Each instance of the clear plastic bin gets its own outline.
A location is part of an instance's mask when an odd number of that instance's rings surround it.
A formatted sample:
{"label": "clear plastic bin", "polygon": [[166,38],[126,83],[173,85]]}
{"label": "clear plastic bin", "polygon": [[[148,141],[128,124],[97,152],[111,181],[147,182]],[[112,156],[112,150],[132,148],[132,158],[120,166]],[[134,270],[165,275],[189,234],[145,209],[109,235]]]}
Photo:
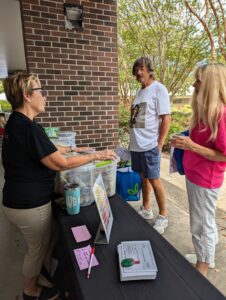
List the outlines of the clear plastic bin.
{"label": "clear plastic bin", "polygon": [[105,186],[106,192],[108,197],[115,195],[116,191],[116,178],[117,164],[119,160],[114,160],[105,161],[97,163],[96,163],[95,167],[93,171],[93,185],[95,181],[99,174],[101,174]]}
{"label": "clear plastic bin", "polygon": [[63,146],[71,146],[75,147],[76,145],[76,144],[75,140],[76,134],[75,132],[65,131],[61,131],[58,133],[58,137],[56,143],[57,141],[58,145]]}
{"label": "clear plastic bin", "polygon": [[62,177],[62,176],[69,182],[74,182],[80,185],[80,206],[86,206],[91,204],[94,202],[94,198],[92,190],[95,181],[99,174],[103,175],[102,176],[108,198],[112,196],[116,193],[116,176],[117,164],[118,160],[110,161],[105,161],[96,163],[92,163],[69,170],[58,172],[56,180],[56,192],[64,195],[64,188],[65,182]]}
{"label": "clear plastic bin", "polygon": [[86,206],[91,204],[94,202],[94,198],[92,190],[93,186],[93,170],[95,167],[95,165],[91,163],[86,165],[75,168],[70,171],[70,180],[79,184],[80,188],[80,205],[82,206]]}
{"label": "clear plastic bin", "polygon": [[68,182],[74,182],[78,184],[79,184],[80,190],[80,205],[82,206],[86,206],[91,204],[94,202],[94,198],[92,190],[93,184],[93,170],[95,167],[93,163],[89,164],[68,170],[62,171],[57,173],[56,182],[56,192],[62,194],[60,195],[64,195],[64,190],[65,180]]}

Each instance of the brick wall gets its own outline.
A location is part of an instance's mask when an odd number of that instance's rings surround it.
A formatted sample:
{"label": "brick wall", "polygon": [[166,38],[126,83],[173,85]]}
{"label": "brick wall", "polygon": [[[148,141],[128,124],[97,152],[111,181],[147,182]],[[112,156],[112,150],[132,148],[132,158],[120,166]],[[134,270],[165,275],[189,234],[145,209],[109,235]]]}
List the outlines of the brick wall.
{"label": "brick wall", "polygon": [[[46,112],[36,119],[45,126],[55,126],[65,130],[75,131],[77,134],[76,141],[78,145],[87,145],[101,149],[106,147],[113,148],[118,144],[118,92],[117,55],[116,0],[67,1],[59,0],[21,0],[21,9],[27,65],[29,71],[37,73],[43,85],[47,91],[47,103]],[[64,1],[66,3],[83,5],[84,31],[65,30],[63,6]]]}

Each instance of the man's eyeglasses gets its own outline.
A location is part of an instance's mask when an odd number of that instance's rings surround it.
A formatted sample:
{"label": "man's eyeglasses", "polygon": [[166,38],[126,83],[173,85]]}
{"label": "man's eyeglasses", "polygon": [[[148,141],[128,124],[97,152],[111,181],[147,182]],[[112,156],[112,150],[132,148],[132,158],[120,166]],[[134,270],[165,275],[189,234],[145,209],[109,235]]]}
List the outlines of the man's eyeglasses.
{"label": "man's eyeglasses", "polygon": [[46,96],[46,92],[44,88],[40,87],[42,88],[33,88],[30,90],[40,90],[40,94],[41,93],[43,97]]}

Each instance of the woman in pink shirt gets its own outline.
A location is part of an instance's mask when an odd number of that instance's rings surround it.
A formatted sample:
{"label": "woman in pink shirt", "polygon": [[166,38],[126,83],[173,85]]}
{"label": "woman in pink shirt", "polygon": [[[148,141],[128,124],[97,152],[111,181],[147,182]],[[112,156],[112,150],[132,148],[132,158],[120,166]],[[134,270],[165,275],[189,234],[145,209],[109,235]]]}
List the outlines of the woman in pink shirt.
{"label": "woman in pink shirt", "polygon": [[197,258],[196,269],[206,277],[209,265],[213,265],[215,258],[215,246],[218,241],[218,236],[215,218],[216,203],[219,191],[223,181],[226,164],[226,65],[218,63],[212,63],[199,66],[195,73],[194,91],[192,101],[192,109],[193,113],[190,122],[190,137],[179,136],[173,137],[172,144],[175,147],[185,149],[183,160],[183,166],[185,171],[190,213],[190,225],[193,243]]}

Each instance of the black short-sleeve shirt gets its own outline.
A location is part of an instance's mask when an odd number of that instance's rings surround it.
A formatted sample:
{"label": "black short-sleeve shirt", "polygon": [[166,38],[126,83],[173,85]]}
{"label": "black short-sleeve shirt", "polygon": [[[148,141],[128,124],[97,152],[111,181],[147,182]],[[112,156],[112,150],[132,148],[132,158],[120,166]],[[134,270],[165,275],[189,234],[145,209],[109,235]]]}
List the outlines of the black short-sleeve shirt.
{"label": "black short-sleeve shirt", "polygon": [[3,190],[3,205],[12,208],[34,208],[46,204],[51,200],[54,190],[55,171],[51,170],[40,162],[41,159],[57,151],[57,149],[47,136],[41,125],[31,120],[20,112],[13,112],[10,117],[6,125],[3,141],[2,150],[2,159],[5,172],[5,182]]}

